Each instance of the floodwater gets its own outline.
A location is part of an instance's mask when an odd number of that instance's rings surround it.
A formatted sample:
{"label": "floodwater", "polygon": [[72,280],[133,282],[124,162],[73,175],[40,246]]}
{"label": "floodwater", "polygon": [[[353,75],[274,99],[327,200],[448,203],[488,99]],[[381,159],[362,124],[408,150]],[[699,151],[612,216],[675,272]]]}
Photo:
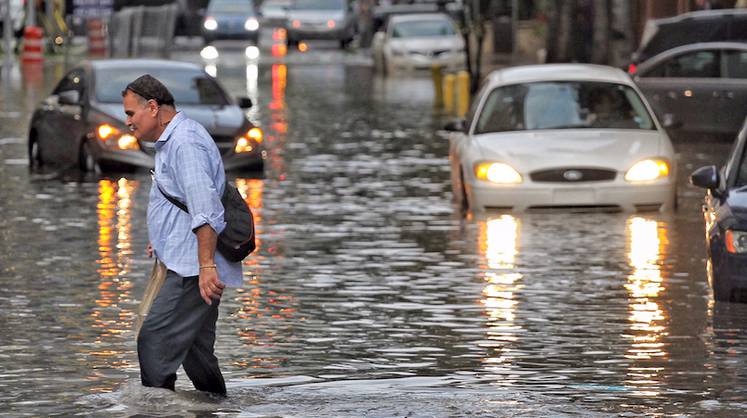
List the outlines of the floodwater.
{"label": "floodwater", "polygon": [[[373,77],[370,60],[360,53],[342,53],[323,47],[245,65],[240,55],[209,68],[236,95],[249,95],[257,104],[249,115],[265,129],[268,154],[265,177],[233,177],[256,214],[259,250],[245,261],[245,286],[224,294],[216,344],[230,396],[219,400],[195,391],[181,370],[176,393],[140,387],[132,321],[153,262],[143,254],[146,243],[145,211],[150,178],[144,173],[103,176],[82,175],[73,170],[28,172],[25,134],[31,111],[65,71],[62,61],[50,62],[39,72],[16,67],[3,73],[0,118],[0,409],[4,415],[82,415],[375,416],[735,416],[747,409],[747,374],[745,370],[747,304],[714,304],[705,276],[701,191],[687,185],[686,176],[697,166],[724,161],[730,144],[711,141],[679,143],[679,211],[667,214],[493,214],[462,216],[451,202],[446,140],[435,132],[447,119],[434,109],[430,79]],[[197,51],[186,51],[175,58],[196,60]]]}

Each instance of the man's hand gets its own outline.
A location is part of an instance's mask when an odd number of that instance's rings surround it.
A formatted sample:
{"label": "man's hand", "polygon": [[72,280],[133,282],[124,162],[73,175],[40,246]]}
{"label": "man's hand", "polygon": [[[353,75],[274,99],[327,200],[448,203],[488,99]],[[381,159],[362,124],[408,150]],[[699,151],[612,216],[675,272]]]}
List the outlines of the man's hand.
{"label": "man's hand", "polygon": [[150,242],[147,245],[145,250],[148,257],[151,258],[152,258],[153,254],[153,248]]}
{"label": "man's hand", "polygon": [[218,278],[217,270],[214,268],[206,268],[200,269],[199,278],[199,283],[200,293],[203,299],[208,305],[212,305],[212,299],[220,300],[222,293],[225,286]]}

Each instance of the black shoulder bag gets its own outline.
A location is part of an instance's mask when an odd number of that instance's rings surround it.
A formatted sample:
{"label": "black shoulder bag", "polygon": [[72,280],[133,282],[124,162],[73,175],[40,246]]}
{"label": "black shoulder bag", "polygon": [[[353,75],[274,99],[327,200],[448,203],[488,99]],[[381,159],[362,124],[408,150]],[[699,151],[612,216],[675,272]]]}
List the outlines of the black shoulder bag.
{"label": "black shoulder bag", "polygon": [[[240,262],[245,258],[256,248],[253,216],[250,209],[235,186],[226,181],[223,193],[221,197],[221,202],[224,208],[224,219],[227,227],[218,235],[217,250],[230,262]],[[186,205],[164,192],[156,181],[156,185],[163,196],[173,204],[185,212],[189,213]]]}

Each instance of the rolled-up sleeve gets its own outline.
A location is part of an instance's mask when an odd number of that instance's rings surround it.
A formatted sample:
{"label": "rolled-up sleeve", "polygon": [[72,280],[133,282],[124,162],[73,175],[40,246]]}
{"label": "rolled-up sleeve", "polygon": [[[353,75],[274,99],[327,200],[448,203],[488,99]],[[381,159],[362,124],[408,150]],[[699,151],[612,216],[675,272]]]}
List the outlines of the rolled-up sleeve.
{"label": "rolled-up sleeve", "polygon": [[206,224],[210,225],[217,234],[221,233],[225,227],[224,214],[224,209],[220,199],[220,192],[211,175],[211,167],[206,150],[202,149],[200,144],[193,142],[186,142],[179,145],[176,151],[176,157],[173,165],[175,173],[175,180],[186,197],[186,204],[192,218],[191,223],[191,229],[194,230]]}

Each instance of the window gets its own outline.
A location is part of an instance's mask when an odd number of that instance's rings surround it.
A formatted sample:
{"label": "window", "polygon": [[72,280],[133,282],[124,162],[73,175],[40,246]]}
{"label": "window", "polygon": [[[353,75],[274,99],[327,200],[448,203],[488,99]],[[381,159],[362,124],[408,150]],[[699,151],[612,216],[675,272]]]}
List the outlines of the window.
{"label": "window", "polygon": [[449,20],[442,19],[436,20],[429,20],[402,22],[395,24],[392,29],[392,37],[395,38],[420,37],[435,37],[456,35],[456,30]]}
{"label": "window", "polygon": [[725,70],[724,77],[729,78],[738,78],[747,79],[747,51],[742,51],[728,50],[723,52]]}
{"label": "window", "polygon": [[170,91],[174,97],[176,105],[227,105],[229,101],[225,93],[216,81],[201,71],[169,68],[118,69],[112,68],[104,70],[97,70],[96,75],[96,97],[99,102],[110,103],[122,102],[121,91],[132,81],[140,75],[148,73],[162,82]]}
{"label": "window", "polygon": [[490,92],[478,117],[475,134],[494,132],[553,129],[638,129],[651,130],[656,129],[651,117],[637,93],[630,86],[598,82],[541,82],[499,87]]}
{"label": "window", "polygon": [[645,75],[649,77],[678,77],[701,78],[716,78],[720,77],[720,72],[718,62],[718,51],[696,51],[677,56],[661,64],[653,70]]}

